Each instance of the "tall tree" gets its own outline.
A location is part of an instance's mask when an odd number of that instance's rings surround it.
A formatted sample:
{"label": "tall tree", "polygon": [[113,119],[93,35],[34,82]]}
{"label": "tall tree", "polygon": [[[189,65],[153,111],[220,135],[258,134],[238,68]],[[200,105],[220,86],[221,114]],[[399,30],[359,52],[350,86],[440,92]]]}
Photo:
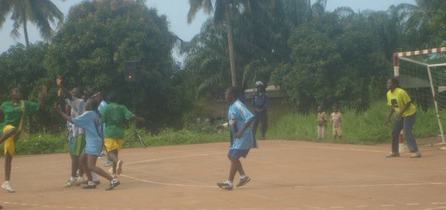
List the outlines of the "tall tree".
{"label": "tall tree", "polygon": [[214,23],[220,25],[225,25],[226,29],[228,46],[229,59],[230,63],[231,81],[233,86],[238,86],[236,64],[236,59],[234,47],[233,28],[232,17],[234,14],[234,12],[240,12],[241,8],[245,9],[249,9],[254,1],[250,0],[214,0],[216,1],[208,0],[189,0],[190,7],[188,15],[188,22],[191,23],[195,16],[198,11],[202,10],[206,13],[210,15],[213,11]]}
{"label": "tall tree", "polygon": [[19,29],[23,26],[23,33],[25,37],[25,42],[27,47],[29,46],[28,25],[28,21],[36,25],[41,35],[45,39],[49,39],[53,35],[54,31],[51,26],[53,24],[59,24],[63,22],[64,15],[51,0],[0,0],[0,29],[6,21],[8,15],[11,14],[11,18],[13,21],[13,29],[10,34],[14,37],[19,37],[20,35]]}
{"label": "tall tree", "polygon": [[125,104],[145,118],[147,126],[155,130],[166,125],[176,124],[184,108],[183,103],[187,101],[180,91],[184,89],[177,80],[177,72],[171,52],[175,41],[175,36],[169,31],[166,17],[158,14],[155,9],[150,9],[141,1],[115,0],[104,0],[100,1],[85,1],[71,9],[66,21],[52,41],[45,60],[45,65],[48,70],[48,77],[54,78],[58,75],[64,75],[67,86],[78,86],[95,90],[104,90],[107,95],[114,95],[114,102]]}

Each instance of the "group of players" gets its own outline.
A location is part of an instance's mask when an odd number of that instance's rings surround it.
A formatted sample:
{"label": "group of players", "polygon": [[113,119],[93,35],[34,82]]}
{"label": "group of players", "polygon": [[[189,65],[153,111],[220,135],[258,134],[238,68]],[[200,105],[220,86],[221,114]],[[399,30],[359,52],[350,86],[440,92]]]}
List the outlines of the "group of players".
{"label": "group of players", "polygon": [[[68,133],[68,142],[71,160],[71,176],[65,186],[69,187],[84,184],[84,189],[94,189],[99,182],[96,176],[101,176],[109,181],[109,185],[105,190],[112,190],[120,184],[118,177],[122,171],[123,161],[118,158],[118,152],[122,147],[124,135],[124,129],[123,124],[127,121],[137,117],[124,106],[114,103],[107,103],[100,92],[83,99],[79,88],[74,88],[70,91],[63,89],[62,79],[58,78],[56,82],[58,87],[57,93],[59,100],[55,107],[56,112],[67,121]],[[236,186],[240,187],[248,183],[251,179],[244,171],[240,158],[246,157],[251,149],[257,147],[252,125],[259,121],[258,111],[263,109],[255,109],[255,116],[240,99],[240,93],[235,87],[229,87],[225,93],[225,98],[230,105],[228,111],[228,122],[231,132],[231,145],[227,156],[231,162],[228,180],[217,183],[218,187],[227,190],[233,190],[236,172],[240,174],[240,180]],[[42,109],[47,93],[45,87],[39,94],[39,103],[22,99],[19,89],[13,88],[10,94],[11,100],[1,104],[0,111],[2,119],[0,126],[0,143],[4,143],[5,165],[5,180],[1,186],[6,192],[15,192],[10,183],[12,160],[15,153],[15,143],[20,137],[26,117]],[[392,153],[387,157],[398,157],[398,138],[400,131],[404,129],[412,157],[421,157],[412,133],[412,128],[415,121],[416,108],[406,91],[400,88],[397,79],[390,79],[387,84],[388,88],[387,98],[391,111],[390,115],[397,114],[396,120],[392,134]],[[96,166],[97,159],[101,156],[104,147],[108,157],[112,162],[111,173],[107,173],[101,168]]]}
{"label": "group of players", "polygon": [[[71,175],[65,185],[67,187],[84,185],[83,188],[88,189],[94,189],[99,183],[98,175],[109,181],[109,185],[105,190],[111,190],[120,184],[118,177],[122,171],[123,161],[118,158],[118,151],[123,147],[124,129],[124,123],[137,117],[123,105],[104,100],[102,93],[98,92],[87,97],[83,97],[79,88],[73,88],[70,92],[63,87],[63,80],[60,76],[56,81],[58,89],[57,93],[58,99],[54,109],[61,117],[67,121],[68,135],[68,146],[71,159]],[[11,175],[12,161],[16,151],[16,141],[20,139],[20,135],[22,131],[27,117],[43,109],[48,90],[43,87],[39,94],[39,102],[24,100],[18,88],[13,88],[10,93],[10,100],[2,103],[0,107],[0,143],[4,143],[5,165],[5,179],[1,186],[2,189],[11,193],[15,192],[10,182]],[[103,154],[103,149],[105,149],[108,159],[112,161],[112,167],[109,174],[101,168],[96,166],[97,159]]]}

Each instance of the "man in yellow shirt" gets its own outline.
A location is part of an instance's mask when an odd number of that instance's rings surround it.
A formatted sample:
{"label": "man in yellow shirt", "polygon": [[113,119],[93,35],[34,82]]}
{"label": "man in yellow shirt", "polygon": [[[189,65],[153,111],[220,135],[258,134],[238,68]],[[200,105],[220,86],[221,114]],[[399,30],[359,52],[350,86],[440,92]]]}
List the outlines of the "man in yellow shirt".
{"label": "man in yellow shirt", "polygon": [[418,149],[417,144],[412,132],[413,126],[416,120],[416,107],[415,105],[406,91],[399,87],[399,81],[394,78],[387,81],[387,102],[391,109],[386,122],[390,122],[390,120],[393,114],[396,114],[396,118],[393,129],[392,134],[392,153],[386,157],[399,157],[399,136],[402,129],[404,129],[404,133],[407,140],[408,146],[411,153],[411,158],[417,158],[422,157]]}

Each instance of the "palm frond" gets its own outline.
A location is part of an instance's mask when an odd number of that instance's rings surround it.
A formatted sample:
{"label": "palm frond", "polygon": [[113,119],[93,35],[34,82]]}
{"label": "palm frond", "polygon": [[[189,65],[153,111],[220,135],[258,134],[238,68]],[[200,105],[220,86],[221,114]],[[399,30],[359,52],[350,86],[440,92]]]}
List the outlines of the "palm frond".
{"label": "palm frond", "polygon": [[10,12],[12,5],[12,1],[14,0],[0,0],[0,27],[1,29],[3,25],[6,20],[6,18],[11,11]]}
{"label": "palm frond", "polygon": [[199,97],[207,90],[208,90],[213,87],[217,86],[217,84],[221,82],[221,75],[212,75],[202,82],[197,89],[196,97],[198,98]]}
{"label": "palm frond", "polygon": [[189,0],[189,4],[190,6],[187,18],[188,23],[191,23],[199,10],[203,10],[206,14],[210,14],[210,13],[212,10],[213,9],[211,0]]}

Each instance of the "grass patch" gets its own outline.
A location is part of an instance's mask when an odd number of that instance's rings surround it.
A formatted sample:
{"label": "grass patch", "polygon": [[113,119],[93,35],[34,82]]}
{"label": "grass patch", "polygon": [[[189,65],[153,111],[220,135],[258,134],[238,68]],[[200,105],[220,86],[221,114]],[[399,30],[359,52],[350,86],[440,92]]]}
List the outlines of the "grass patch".
{"label": "grass patch", "polygon": [[[384,102],[380,103],[375,103],[365,112],[358,113],[353,110],[347,109],[342,109],[343,117],[343,139],[337,141],[331,137],[332,129],[330,123],[326,129],[326,138],[322,141],[359,144],[373,144],[389,142],[392,128],[392,123],[385,125],[384,123],[388,115],[389,109]],[[312,141],[316,141],[316,113],[308,114],[291,113],[283,116],[275,122],[271,122],[271,128],[267,136],[272,139],[295,139]],[[415,124],[414,131],[415,136],[420,137],[428,137],[438,135],[439,131],[435,112],[431,109],[424,111],[418,110],[417,115],[417,120]],[[441,114],[446,116],[446,113]]]}

